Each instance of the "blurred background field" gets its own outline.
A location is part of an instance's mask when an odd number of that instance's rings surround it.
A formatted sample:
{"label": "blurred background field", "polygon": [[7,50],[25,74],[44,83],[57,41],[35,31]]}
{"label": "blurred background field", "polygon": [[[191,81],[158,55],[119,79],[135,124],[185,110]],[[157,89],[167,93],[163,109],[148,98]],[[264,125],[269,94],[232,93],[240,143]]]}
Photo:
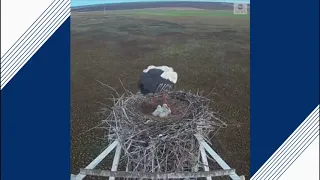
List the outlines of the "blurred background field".
{"label": "blurred background field", "polygon": [[[234,15],[231,6],[218,10],[207,10],[191,7],[177,7],[171,8],[165,7],[129,10],[83,11],[73,11],[71,18],[71,49],[72,57],[71,82],[72,136],[71,140],[72,148],[71,158],[72,162],[71,169],[72,173],[76,173],[98,155],[104,144],[103,137],[104,133],[101,129],[83,133],[88,129],[98,124],[105,117],[97,113],[101,107],[113,105],[106,98],[110,97],[113,92],[101,85],[97,80],[112,86],[119,92],[123,92],[119,77],[129,91],[136,92],[138,78],[141,71],[149,65],[167,65],[172,67],[180,74],[176,88],[195,91],[199,89],[211,94],[214,110],[218,111],[221,119],[227,122],[228,127],[219,131],[213,138],[212,142],[214,147],[224,160],[240,174],[249,176],[250,164],[250,64],[250,15]],[[108,163],[104,163],[98,168],[107,168]]]}

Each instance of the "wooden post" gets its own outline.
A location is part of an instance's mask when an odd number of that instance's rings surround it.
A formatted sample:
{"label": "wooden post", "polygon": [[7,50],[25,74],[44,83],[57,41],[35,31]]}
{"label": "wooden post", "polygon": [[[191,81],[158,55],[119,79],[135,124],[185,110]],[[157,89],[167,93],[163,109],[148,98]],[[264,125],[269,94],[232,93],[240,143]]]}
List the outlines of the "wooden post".
{"label": "wooden post", "polygon": [[[197,134],[195,134],[195,136],[198,140],[200,145],[202,145],[205,149],[215,160],[223,169],[231,169],[225,161],[210,147],[205,141],[201,135]],[[232,180],[241,180],[239,176],[235,173],[233,174],[231,174],[230,177]]]}
{"label": "wooden post", "polygon": [[[205,171],[209,171],[209,166],[207,156],[204,148],[200,143],[199,150],[201,155],[202,161],[204,168]],[[212,178],[210,177],[205,178],[208,180],[212,180]]]}
{"label": "wooden post", "polygon": [[[94,169],[108,154],[117,146],[119,142],[117,140],[115,141],[110,145],[97,157],[85,168],[87,169]],[[80,173],[73,178],[76,180],[81,180],[85,177],[87,176],[82,174],[80,174]]]}
{"label": "wooden post", "polygon": [[[111,171],[117,171],[118,166],[120,158],[121,152],[121,147],[120,143],[118,143],[115,154],[113,161],[113,162],[112,166]],[[110,177],[109,180],[115,180],[115,179],[114,177]]]}
{"label": "wooden post", "polygon": [[[191,170],[196,172],[181,172],[165,173],[157,172],[159,173],[151,172],[153,173],[139,172],[128,172],[129,168],[129,163],[126,171],[116,171],[119,163],[121,152],[121,147],[120,142],[116,140],[111,144],[96,158],[84,169],[81,169],[79,174],[75,176],[73,174],[70,179],[81,180],[87,175],[109,177],[113,180],[117,177],[123,178],[156,179],[162,179],[177,178],[175,179],[184,178],[198,178],[205,177],[211,180],[211,177],[226,176],[230,176],[234,180],[245,180],[244,176],[239,177],[236,173],[235,170],[230,168],[222,159],[205,141],[201,135],[195,133],[195,136],[199,143],[200,147],[199,152],[199,156],[201,155],[204,166],[204,172],[198,172],[197,166]],[[117,147],[112,166],[111,171],[101,170],[93,170],[116,146]],[[213,171],[209,171],[207,156],[205,151],[207,151],[216,161],[224,170]]]}
{"label": "wooden post", "polygon": [[133,171],[135,172],[117,171],[96,170],[94,169],[81,169],[80,172],[81,174],[95,176],[108,177],[129,178],[139,178],[144,179],[142,178],[150,179],[154,179],[152,178],[159,179],[169,179],[175,178],[179,179],[180,178],[192,178],[211,177],[226,176],[235,173],[235,169],[223,170],[212,171],[200,172],[185,172],[165,173],[151,173],[139,172]]}

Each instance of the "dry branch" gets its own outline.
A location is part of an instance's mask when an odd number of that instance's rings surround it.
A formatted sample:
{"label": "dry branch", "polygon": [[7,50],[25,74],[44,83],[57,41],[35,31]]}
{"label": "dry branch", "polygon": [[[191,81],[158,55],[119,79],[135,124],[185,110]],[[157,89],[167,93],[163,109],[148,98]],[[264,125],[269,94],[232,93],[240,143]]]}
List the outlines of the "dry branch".
{"label": "dry branch", "polygon": [[[168,92],[170,105],[176,110],[176,114],[171,115],[167,118],[162,119],[151,115],[152,111],[148,112],[144,112],[143,108],[148,107],[149,97],[138,94],[127,93],[112,99],[114,104],[107,119],[103,120],[105,128],[109,128],[108,140],[118,140],[121,145],[125,155],[122,159],[126,161],[127,167],[131,167],[130,171],[136,171],[148,173],[171,173],[185,171],[191,171],[191,169],[199,165],[199,145],[193,135],[198,134],[202,135],[208,141],[208,136],[220,128],[227,125],[216,117],[214,112],[210,108],[210,104],[211,100],[198,94],[189,93],[181,91]],[[163,95],[159,93],[154,96],[159,99]]]}

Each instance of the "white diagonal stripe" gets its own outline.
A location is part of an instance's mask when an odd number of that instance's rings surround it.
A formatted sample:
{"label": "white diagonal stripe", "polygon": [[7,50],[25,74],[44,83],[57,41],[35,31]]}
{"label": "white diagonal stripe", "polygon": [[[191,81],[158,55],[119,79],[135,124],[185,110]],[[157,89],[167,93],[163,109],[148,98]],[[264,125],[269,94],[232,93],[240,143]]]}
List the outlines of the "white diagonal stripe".
{"label": "white diagonal stripe", "polygon": [[12,52],[6,57],[2,57],[2,62],[1,73],[5,76],[16,63],[22,58],[25,52],[30,50],[27,48],[32,48],[37,41],[39,41],[39,38],[46,34],[49,30],[50,31],[49,27],[56,24],[54,23],[58,21],[59,21],[59,17],[61,17],[68,6],[68,2],[64,2],[66,3],[59,4],[59,6],[52,10],[46,18],[44,18],[44,21],[39,22],[37,27],[31,31],[28,38],[23,41],[19,43],[18,48],[13,49],[16,50]]}
{"label": "white diagonal stripe", "polygon": [[67,2],[64,6],[59,9],[58,13],[50,19],[47,20],[49,21],[44,22],[43,26],[36,31],[26,42],[20,43],[25,45],[15,53],[11,53],[14,54],[6,59],[10,59],[6,62],[8,63],[4,62],[2,65],[1,72],[3,76],[1,80],[5,80],[5,76],[9,74],[16,65],[17,64],[24,58],[25,54],[29,52],[36,44],[36,43],[40,41],[42,37],[44,37],[50,32],[51,28],[62,24],[57,24],[66,12],[70,10],[68,8],[68,4]]}
{"label": "white diagonal stripe", "polygon": [[3,58],[5,53],[9,51],[9,50],[19,39],[28,29],[39,17],[49,7],[51,7],[54,0],[27,0],[29,1],[23,0],[1,0],[1,58]]}
{"label": "white diagonal stripe", "polygon": [[320,170],[319,163],[319,135],[297,160],[293,163],[279,179],[280,180],[292,180],[296,179],[301,180],[307,179],[305,180],[319,180],[319,168]]}
{"label": "white diagonal stripe", "polygon": [[70,15],[70,0],[55,0],[53,3],[39,18],[38,22],[34,23],[28,30],[19,40],[1,59],[1,89],[5,88],[4,87],[14,76],[28,61],[41,47],[50,37],[65,21]]}
{"label": "white diagonal stripe", "polygon": [[310,145],[319,134],[319,104],[301,124],[278,149],[260,169],[252,176],[251,180],[265,180],[278,179],[302,153],[306,147]]}
{"label": "white diagonal stripe", "polygon": [[[27,53],[21,62],[15,66],[11,72],[5,77],[7,78],[2,78],[5,80],[1,80],[1,88],[2,90],[5,86],[16,74],[28,61],[41,47],[50,37],[59,27],[60,26],[55,26],[47,35],[46,33],[46,36],[41,38],[41,41],[37,42],[34,47],[31,48],[29,52],[27,52]],[[70,12],[68,12],[63,15],[65,16],[60,18],[62,19],[58,22],[59,25],[63,24],[64,21],[70,16]],[[50,28],[52,29],[52,27]]]}

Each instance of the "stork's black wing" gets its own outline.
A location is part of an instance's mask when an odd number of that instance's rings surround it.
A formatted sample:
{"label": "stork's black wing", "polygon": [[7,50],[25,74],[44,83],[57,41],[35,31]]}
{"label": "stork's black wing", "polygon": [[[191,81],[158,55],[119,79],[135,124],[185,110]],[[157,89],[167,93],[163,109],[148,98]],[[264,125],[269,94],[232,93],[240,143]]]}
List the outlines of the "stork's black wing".
{"label": "stork's black wing", "polygon": [[152,69],[145,73],[143,72],[140,77],[139,84],[139,88],[141,92],[141,93],[145,94],[152,93],[167,91],[172,89],[173,87],[173,83],[170,81],[161,77],[161,75],[163,72],[162,70],[158,69]]}
{"label": "stork's black wing", "polygon": [[169,82],[168,82],[164,83],[160,83],[157,88],[156,91],[157,92],[161,92],[174,90],[172,89],[174,88],[173,83]]}

